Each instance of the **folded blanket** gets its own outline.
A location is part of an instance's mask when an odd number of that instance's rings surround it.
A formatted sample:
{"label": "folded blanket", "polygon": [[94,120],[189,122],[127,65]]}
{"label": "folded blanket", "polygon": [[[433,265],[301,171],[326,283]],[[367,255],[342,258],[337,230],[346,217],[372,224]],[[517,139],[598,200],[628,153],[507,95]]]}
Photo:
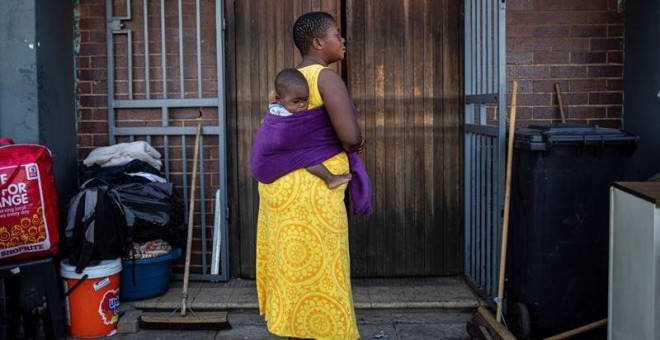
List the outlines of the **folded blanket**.
{"label": "folded blanket", "polygon": [[126,164],[135,159],[140,160],[150,165],[156,169],[160,170],[162,163],[160,159],[162,155],[148,143],[145,141],[135,141],[128,143],[120,143],[109,146],[97,148],[91,151],[89,155],[83,160],[83,165],[90,167],[96,164],[102,167],[120,166]]}
{"label": "folded blanket", "polygon": [[[255,138],[250,159],[250,165],[253,176],[262,183],[271,183],[292,171],[320,163],[339,153],[343,150],[329,119],[326,109],[322,106],[290,116],[282,117],[266,113],[264,120]],[[350,170],[352,177],[348,184],[349,194],[353,202],[355,214],[360,215],[372,214],[370,181],[360,156],[355,152],[349,152],[348,157]]]}

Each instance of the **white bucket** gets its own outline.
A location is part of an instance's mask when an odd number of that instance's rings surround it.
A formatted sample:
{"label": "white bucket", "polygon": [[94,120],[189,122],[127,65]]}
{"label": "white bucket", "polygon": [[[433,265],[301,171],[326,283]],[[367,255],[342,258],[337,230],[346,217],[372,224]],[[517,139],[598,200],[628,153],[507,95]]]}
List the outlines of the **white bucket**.
{"label": "white bucket", "polygon": [[68,260],[63,260],[61,264],[60,273],[64,279],[65,293],[68,293],[65,303],[68,329],[71,336],[79,338],[92,338],[112,335],[116,333],[116,327],[119,316],[118,312],[119,302],[119,274],[122,268],[121,259],[101,261],[98,265],[86,267],[82,273],[75,273],[75,266],[71,265]]}

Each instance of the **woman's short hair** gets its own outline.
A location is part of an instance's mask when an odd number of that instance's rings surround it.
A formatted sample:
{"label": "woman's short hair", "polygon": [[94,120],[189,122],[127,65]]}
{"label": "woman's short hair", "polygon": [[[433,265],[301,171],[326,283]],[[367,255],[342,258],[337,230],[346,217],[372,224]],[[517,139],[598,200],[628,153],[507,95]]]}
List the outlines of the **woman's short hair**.
{"label": "woman's short hair", "polygon": [[295,45],[303,56],[307,54],[311,48],[312,40],[315,38],[323,38],[325,35],[328,28],[335,23],[335,19],[330,14],[320,11],[315,12],[309,12],[302,15],[295,22],[293,29],[293,37]]}
{"label": "woman's short hair", "polygon": [[295,87],[299,87],[303,88],[308,89],[308,83],[305,77],[300,71],[295,68],[285,68],[278,73],[275,79],[275,90],[278,95],[281,95],[285,92],[290,88]]}

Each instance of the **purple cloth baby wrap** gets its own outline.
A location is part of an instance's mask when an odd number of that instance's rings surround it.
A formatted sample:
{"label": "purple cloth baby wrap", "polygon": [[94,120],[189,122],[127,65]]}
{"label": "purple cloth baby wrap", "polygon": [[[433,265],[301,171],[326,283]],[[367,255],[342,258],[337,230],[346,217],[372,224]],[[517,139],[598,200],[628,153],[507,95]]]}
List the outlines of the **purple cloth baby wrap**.
{"label": "purple cloth baby wrap", "polygon": [[[256,135],[250,158],[250,167],[253,175],[260,183],[271,183],[292,171],[320,163],[339,153],[343,150],[329,119],[325,107],[321,106],[316,108],[285,117],[276,116],[267,112],[260,128]],[[360,157],[356,152],[348,152],[348,156],[350,171],[352,178],[348,185],[349,194],[354,206],[354,213],[358,215],[368,215],[372,213],[370,180]]]}

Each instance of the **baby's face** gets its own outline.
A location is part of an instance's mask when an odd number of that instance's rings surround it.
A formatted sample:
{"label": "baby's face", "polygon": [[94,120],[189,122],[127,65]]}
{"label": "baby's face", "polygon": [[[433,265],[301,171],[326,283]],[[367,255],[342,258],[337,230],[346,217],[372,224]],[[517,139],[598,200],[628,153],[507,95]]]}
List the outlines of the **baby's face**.
{"label": "baby's face", "polygon": [[278,98],[277,102],[284,106],[288,111],[292,113],[296,113],[307,110],[308,106],[309,93],[307,89],[300,87],[294,86],[289,88],[287,92],[283,94]]}

